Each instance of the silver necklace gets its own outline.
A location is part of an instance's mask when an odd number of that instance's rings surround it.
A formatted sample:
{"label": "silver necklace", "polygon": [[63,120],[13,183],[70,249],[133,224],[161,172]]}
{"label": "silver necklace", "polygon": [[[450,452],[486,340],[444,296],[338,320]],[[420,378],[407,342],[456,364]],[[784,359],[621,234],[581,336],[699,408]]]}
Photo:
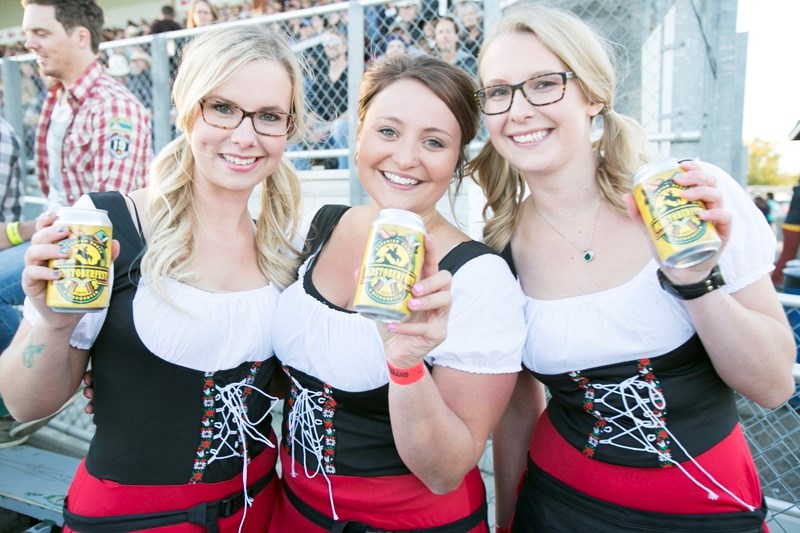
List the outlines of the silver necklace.
{"label": "silver necklace", "polygon": [[602,205],[602,200],[599,201],[596,212],[593,225],[592,235],[588,245],[586,248],[582,248],[575,243],[558,230],[557,227],[547,220],[534,204],[534,210],[545,223],[558,235],[566,241],[581,254],[582,258],[586,262],[591,262],[595,255],[592,250],[594,238],[595,238],[597,223],[599,216],[600,209]]}

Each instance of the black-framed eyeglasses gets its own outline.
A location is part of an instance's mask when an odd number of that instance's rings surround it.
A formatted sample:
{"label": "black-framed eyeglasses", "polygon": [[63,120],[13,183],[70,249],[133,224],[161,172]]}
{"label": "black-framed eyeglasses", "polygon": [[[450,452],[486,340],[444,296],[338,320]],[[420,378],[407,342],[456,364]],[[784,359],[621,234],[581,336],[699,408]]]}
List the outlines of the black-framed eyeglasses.
{"label": "black-framed eyeglasses", "polygon": [[564,97],[568,79],[577,77],[575,73],[571,71],[542,74],[516,84],[494,85],[477,90],[474,94],[483,113],[487,115],[495,115],[507,112],[511,107],[516,90],[520,90],[527,101],[534,106],[544,106],[558,102]]}
{"label": "black-framed eyeglasses", "polygon": [[294,114],[273,110],[246,111],[233,104],[219,100],[211,99],[209,100],[201,100],[199,104],[204,122],[211,126],[227,130],[233,130],[239,127],[243,120],[249,117],[257,134],[268,136],[284,136],[290,131]]}

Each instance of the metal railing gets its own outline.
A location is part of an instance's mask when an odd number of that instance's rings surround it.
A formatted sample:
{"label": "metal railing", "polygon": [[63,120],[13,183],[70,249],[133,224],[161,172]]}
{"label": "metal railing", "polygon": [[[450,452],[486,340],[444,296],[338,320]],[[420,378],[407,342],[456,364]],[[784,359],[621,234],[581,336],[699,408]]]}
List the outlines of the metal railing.
{"label": "metal railing", "polygon": [[[554,4],[570,9],[620,45],[617,49],[622,67],[615,109],[640,120],[661,155],[699,158],[714,162],[736,177],[743,176],[741,148],[716,139],[740,138],[743,76],[744,58],[733,57],[742,51],[731,43],[737,39],[735,28],[736,0],[697,3],[684,0],[646,0],[624,3],[613,0],[552,0]],[[365,64],[383,55],[389,42],[399,36],[409,41],[408,51],[436,54],[431,34],[431,21],[443,12],[455,15],[464,49],[474,53],[493,22],[515,1],[475,0],[426,0],[419,2],[417,17],[411,24],[402,19],[405,13],[390,0],[359,0],[223,23],[228,25],[251,24],[280,27],[293,39],[295,51],[310,66],[308,104],[323,119],[315,122],[315,135],[289,147],[289,155],[301,171],[314,167],[348,169],[350,203],[361,203],[366,197],[351,166],[356,125],[355,112],[342,116],[342,109],[356,110],[359,84]],[[184,44],[194,36],[214,27],[205,27],[101,43],[101,60],[107,64],[110,55],[121,55],[129,62],[129,71],[119,77],[153,111],[154,147],[160,150],[173,136],[169,89]],[[32,159],[35,118],[42,103],[44,85],[36,72],[33,54],[1,59],[0,84],[3,89],[3,113],[24,140],[25,159]],[[346,96],[315,82],[324,77],[327,58],[321,41],[329,36],[322,30],[306,30],[312,26],[321,28],[323,24],[338,31],[347,43],[348,74]],[[478,8],[478,34],[467,30],[467,4]],[[38,195],[38,183],[31,180],[28,195]],[[135,62],[135,57],[148,56],[146,68]]]}

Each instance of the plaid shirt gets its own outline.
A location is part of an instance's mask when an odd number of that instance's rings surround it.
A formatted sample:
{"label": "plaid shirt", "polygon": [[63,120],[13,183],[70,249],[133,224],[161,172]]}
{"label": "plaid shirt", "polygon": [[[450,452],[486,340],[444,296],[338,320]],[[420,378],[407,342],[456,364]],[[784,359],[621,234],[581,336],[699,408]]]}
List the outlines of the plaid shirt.
{"label": "plaid shirt", "polygon": [[22,192],[20,188],[21,174],[20,159],[20,142],[12,127],[4,118],[0,117],[0,222],[9,223],[20,219],[22,204]]}
{"label": "plaid shirt", "polygon": [[48,194],[48,161],[46,145],[47,133],[55,104],[62,91],[66,91],[67,101],[72,110],[72,118],[65,135],[62,151],[62,177],[67,200],[71,206],[83,193],[118,190],[124,194],[146,186],[147,172],[152,154],[150,118],[148,112],[124,86],[105,73],[101,62],[95,61],[70,88],[65,88],[60,81],[50,87],[37,125],[35,155],[37,174],[44,193]]}

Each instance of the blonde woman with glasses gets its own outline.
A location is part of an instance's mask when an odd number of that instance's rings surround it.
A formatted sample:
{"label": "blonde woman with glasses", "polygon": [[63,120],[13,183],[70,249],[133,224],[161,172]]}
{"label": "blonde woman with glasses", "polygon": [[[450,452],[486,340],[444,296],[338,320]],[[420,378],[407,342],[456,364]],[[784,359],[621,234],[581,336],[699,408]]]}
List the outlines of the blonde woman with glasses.
{"label": "blonde woman with glasses", "polygon": [[[510,260],[525,292],[528,333],[520,377],[508,410],[493,437],[498,529],[516,532],[762,531],[765,509],[756,469],[737,418],[734,390],[767,407],[777,407],[794,392],[792,370],[795,348],[792,335],[769,278],[776,246],[772,232],[743,189],[719,167],[699,162],[682,163],[683,175],[675,177],[685,199],[706,202],[700,218],[716,226],[724,244],[720,251],[699,264],[681,269],[663,267],[656,259],[630,193],[632,174],[650,158],[644,131],[636,122],[614,110],[615,71],[603,39],[572,13],[538,4],[505,14],[487,36],[479,57],[480,90],[476,92],[491,140],[472,164],[487,199],[484,241]],[[547,385],[552,396],[544,413],[541,383]],[[602,119],[602,135],[593,143],[591,126]],[[526,470],[518,499],[515,488]]]}
{"label": "blonde woman with glasses", "polygon": [[[21,421],[44,416],[58,408],[76,389],[88,364],[92,364],[96,434],[71,486],[64,511],[67,531],[126,531],[166,527],[171,531],[266,531],[279,490],[275,472],[277,453],[270,412],[275,399],[268,393],[275,372],[281,372],[272,350],[272,319],[280,290],[293,281],[297,266],[295,242],[299,215],[300,188],[297,175],[284,156],[287,138],[304,128],[303,78],[297,62],[283,37],[252,26],[210,31],[188,45],[172,91],[182,134],[160,153],[150,174],[151,186],[126,196],[114,193],[84,195],[77,205],[107,209],[113,224],[116,256],[111,302],[107,312],[86,315],[55,313],[44,304],[45,283],[59,277],[47,267],[47,260],[65,257],[57,242],[65,237],[63,226],[44,216],[27,257],[22,283],[27,296],[25,320],[11,346],[0,361],[0,389],[13,415]],[[260,213],[255,221],[248,212],[248,200],[257,185],[262,186]]]}

